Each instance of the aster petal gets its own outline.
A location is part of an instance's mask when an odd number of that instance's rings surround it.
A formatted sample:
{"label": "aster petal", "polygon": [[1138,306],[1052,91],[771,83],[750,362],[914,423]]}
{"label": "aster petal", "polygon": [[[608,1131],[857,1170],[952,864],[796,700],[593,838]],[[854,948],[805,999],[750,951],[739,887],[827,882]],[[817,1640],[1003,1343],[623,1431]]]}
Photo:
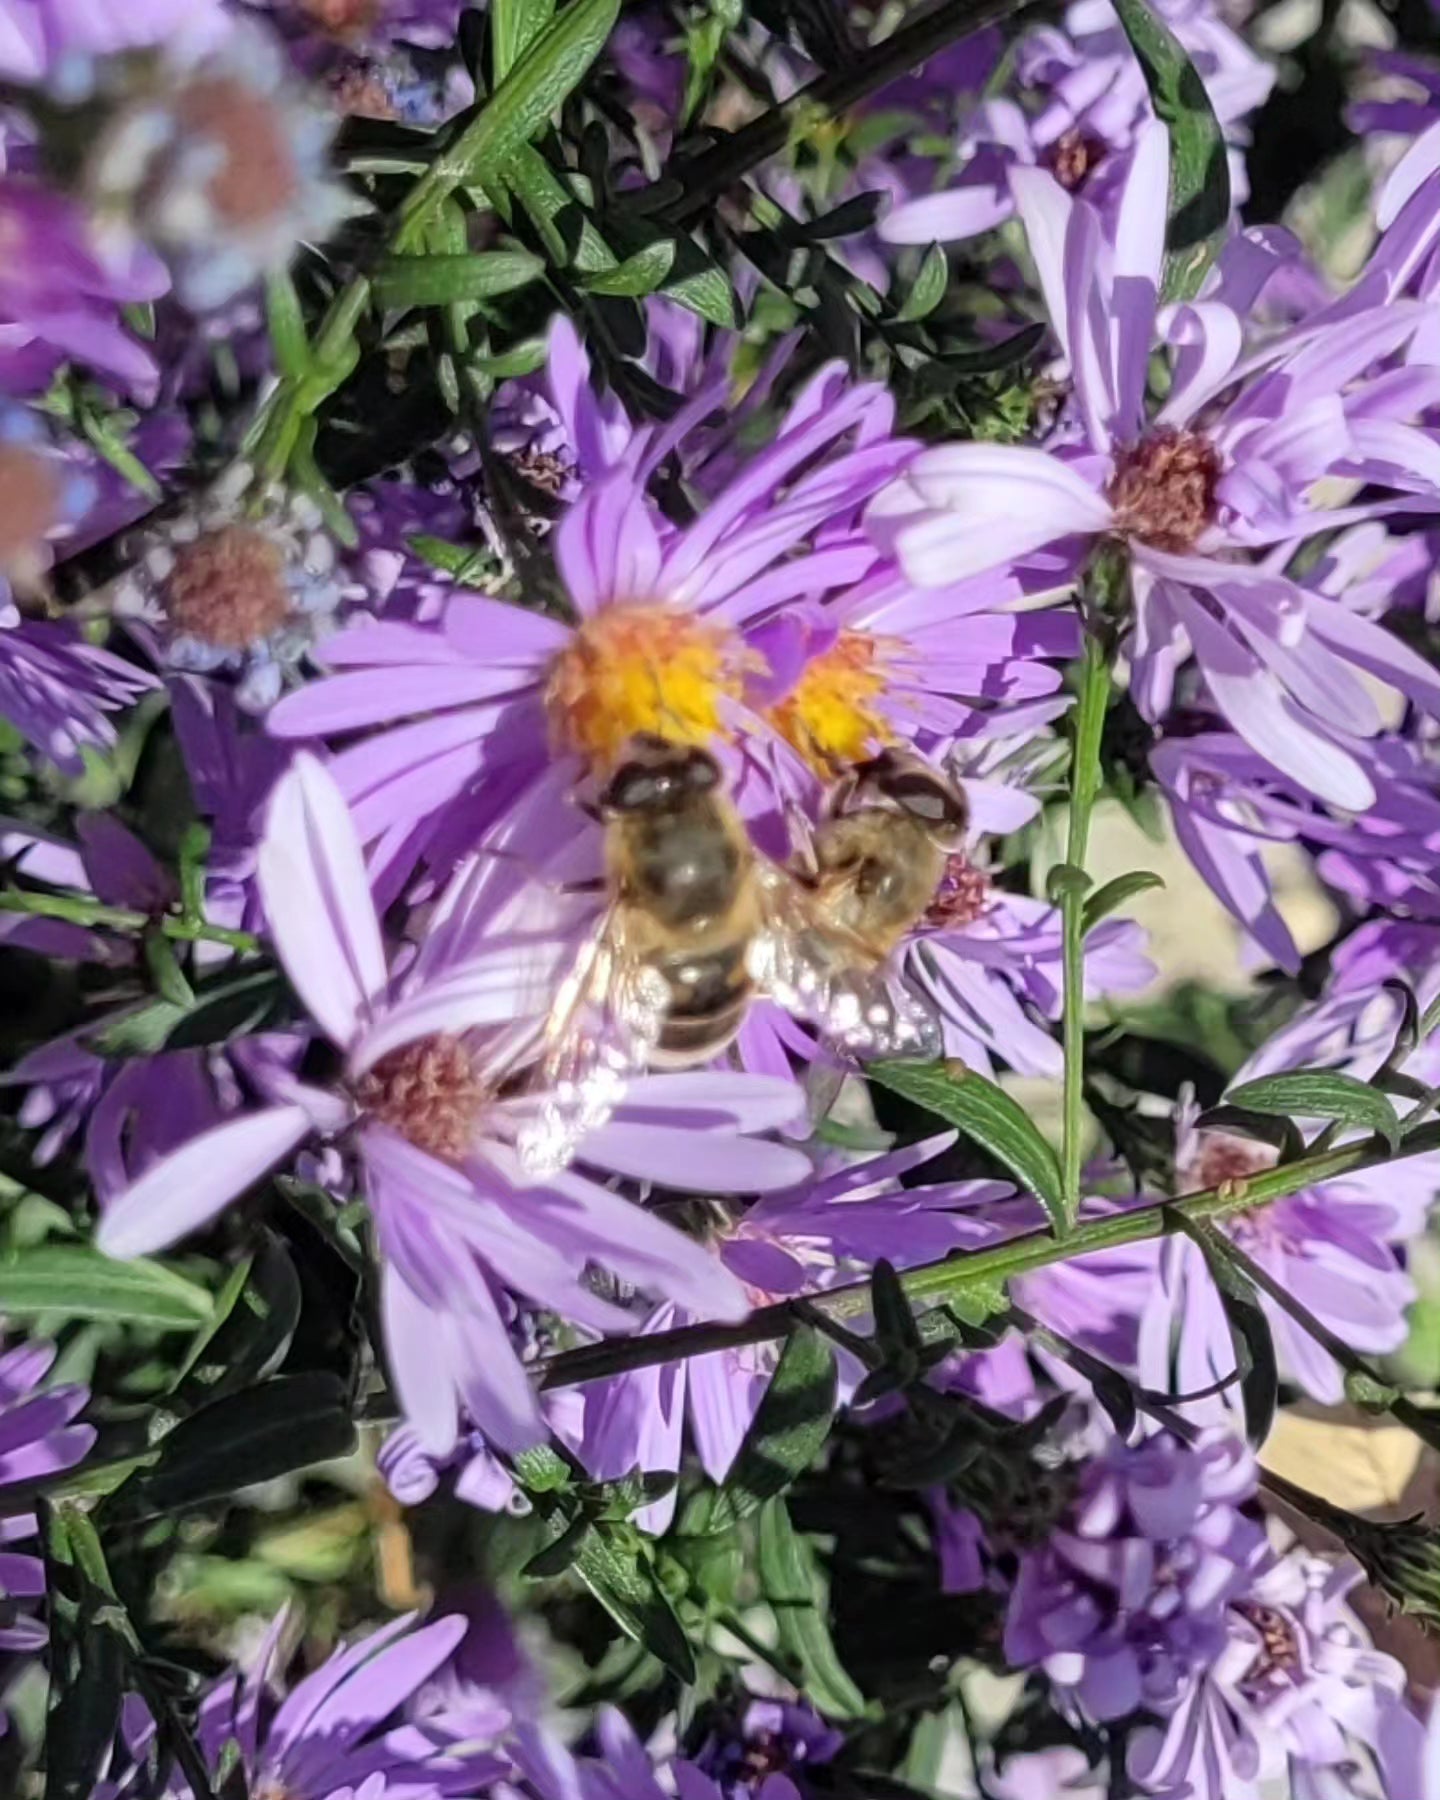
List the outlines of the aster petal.
{"label": "aster petal", "polygon": [[336,782],[314,757],[302,753],[276,787],[257,861],[257,878],[275,947],[290,979],[321,1028],[341,1048],[351,1043],[370,1005],[383,990],[387,979],[383,947],[358,837]]}
{"label": "aster petal", "polygon": [[1076,204],[1048,171],[1024,165],[1010,170],[1010,184],[1016,207],[1025,231],[1051,324],[1067,361],[1073,365],[1066,277],[1066,249],[1071,213]]}
{"label": "aster petal", "polygon": [[393,1262],[386,1260],[381,1271],[381,1308],[387,1366],[401,1410],[426,1452],[438,1457],[450,1454],[458,1436],[458,1420],[455,1391],[450,1379],[436,1374],[436,1316],[434,1308],[419,1297]]}
{"label": "aster petal", "polygon": [[1376,201],[1376,222],[1382,231],[1389,230],[1404,206],[1418,190],[1440,167],[1440,122],[1436,122],[1415,139],[1387,178]]}
{"label": "aster petal", "polygon": [[157,1252],[205,1224],[302,1142],[311,1130],[310,1116],[301,1106],[282,1106],[244,1115],[200,1135],[153,1166],[108,1205],[97,1228],[96,1244],[107,1255],[124,1260]]}
{"label": "aster petal", "polygon": [[875,227],[882,242],[898,245],[918,245],[958,242],[978,235],[1003,223],[1014,210],[1012,199],[1002,191],[981,184],[968,184],[905,201],[885,211]]}

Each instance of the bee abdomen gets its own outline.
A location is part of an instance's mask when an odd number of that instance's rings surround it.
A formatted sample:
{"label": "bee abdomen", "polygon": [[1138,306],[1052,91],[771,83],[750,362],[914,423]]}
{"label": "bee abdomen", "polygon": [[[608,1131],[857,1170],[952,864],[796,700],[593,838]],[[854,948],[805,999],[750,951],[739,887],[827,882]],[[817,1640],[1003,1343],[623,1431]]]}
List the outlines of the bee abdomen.
{"label": "bee abdomen", "polygon": [[690,951],[663,958],[656,965],[670,988],[670,1001],[660,1038],[651,1059],[653,1066],[679,1068],[710,1060],[731,1042],[741,1026],[752,990],[744,941],[705,951]]}

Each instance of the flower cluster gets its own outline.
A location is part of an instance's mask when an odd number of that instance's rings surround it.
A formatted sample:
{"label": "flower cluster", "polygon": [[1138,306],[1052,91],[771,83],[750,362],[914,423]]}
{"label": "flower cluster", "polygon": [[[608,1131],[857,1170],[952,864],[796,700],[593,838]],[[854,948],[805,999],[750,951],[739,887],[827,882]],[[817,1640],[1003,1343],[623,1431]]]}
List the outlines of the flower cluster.
{"label": "flower cluster", "polygon": [[[445,0],[0,0],[0,953],[10,1004],[0,1065],[0,1537],[45,1546],[0,1557],[0,1651],[16,1656],[16,1738],[34,1737],[36,1671],[51,1681],[46,1788],[116,1800],[244,1792],[268,1800],[763,1800],[929,1789],[960,1737],[986,1793],[1254,1800],[1282,1781],[1302,1800],[1415,1800],[1426,1750],[1401,1665],[1350,1609],[1351,1565],[1284,1536],[1305,1509],[1402,1600],[1435,1566],[1422,1525],[1359,1520],[1257,1461],[1277,1406],[1359,1403],[1434,1434],[1426,1223],[1440,1183],[1440,586],[1440,77],[1407,45],[1352,59],[1364,154],[1316,164],[1278,224],[1275,122],[1328,54],[1280,70],[1276,22],[1203,0],[1075,0],[1041,24],[1004,14],[966,38],[947,9],[494,5]],[[1156,877],[1108,861],[1124,808],[1176,852],[1153,943],[1135,905]],[[1211,895],[1236,928],[1216,980],[1185,988],[1166,959]],[[1021,1674],[1003,1720],[970,1718],[969,1673]],[[525,1615],[453,1599],[461,1565]],[[346,1492],[313,1533],[288,1531],[326,1482]],[[1313,223],[1349,197],[1345,254]]]}

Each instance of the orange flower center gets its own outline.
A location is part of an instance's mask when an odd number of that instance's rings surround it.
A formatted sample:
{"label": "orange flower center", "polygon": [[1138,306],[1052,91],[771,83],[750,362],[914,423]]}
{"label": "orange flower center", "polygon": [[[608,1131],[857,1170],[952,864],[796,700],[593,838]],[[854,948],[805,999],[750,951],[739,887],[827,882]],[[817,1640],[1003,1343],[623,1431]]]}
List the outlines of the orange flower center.
{"label": "orange flower center", "polygon": [[555,743],[603,767],[613,764],[626,742],[636,734],[651,733],[676,743],[705,746],[723,731],[723,705],[741,694],[745,674],[757,660],[734,631],[681,610],[649,603],[611,606],[583,623],[552,663],[545,691],[545,705]]}
{"label": "orange flower center", "polygon": [[382,1058],[354,1085],[355,1102],[375,1119],[394,1130],[419,1149],[445,1162],[460,1162],[473,1148],[478,1118],[489,1096],[462,1041],[452,1034],[437,1034],[400,1047]]}
{"label": "orange flower center", "polygon": [[827,774],[846,764],[862,761],[895,735],[878,704],[887,687],[885,657],[888,640],[845,628],[830,648],[809,661],[794,688],[770,712],[775,729],[820,773]]}
{"label": "orange flower center", "polygon": [[263,639],[283,624],[293,609],[286,584],[283,550],[262,532],[248,525],[225,525],[175,549],[175,565],[165,584],[165,611],[173,629],[223,649],[243,649]]}

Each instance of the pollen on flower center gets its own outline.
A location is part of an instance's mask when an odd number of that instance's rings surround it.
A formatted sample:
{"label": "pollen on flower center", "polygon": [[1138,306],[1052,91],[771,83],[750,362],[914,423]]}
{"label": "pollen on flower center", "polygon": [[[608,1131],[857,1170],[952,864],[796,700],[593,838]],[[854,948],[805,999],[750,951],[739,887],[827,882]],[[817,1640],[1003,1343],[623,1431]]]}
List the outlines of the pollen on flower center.
{"label": "pollen on flower center", "polygon": [[368,30],[376,21],[378,8],[375,0],[300,0],[300,9],[322,30],[336,36],[353,36]]}
{"label": "pollen on flower center", "polygon": [[26,560],[56,521],[60,502],[60,484],[52,461],[22,443],[0,443],[0,568]]}
{"label": "pollen on flower center", "polygon": [[544,697],[552,734],[562,748],[579,752],[599,767],[612,764],[624,744],[636,734],[651,733],[682,744],[707,745],[722,729],[722,703],[740,695],[746,670],[754,660],[735,633],[686,612],[659,604],[613,605],[585,622],[551,664]]}
{"label": "pollen on flower center", "polygon": [[829,648],[810,660],[792,690],[772,709],[771,718],[777,730],[822,774],[864,759],[895,735],[878,704],[887,687],[884,640],[860,631],[844,629]]}
{"label": "pollen on flower center", "polygon": [[388,1126],[424,1152],[451,1163],[463,1159],[473,1146],[477,1121],[490,1096],[463,1042],[452,1034],[438,1034],[409,1043],[383,1057],[354,1085],[355,1102],[378,1122]]}
{"label": "pollen on flower center", "polygon": [[282,547],[254,527],[230,523],[174,549],[174,565],[164,584],[164,609],[172,629],[223,649],[240,649],[261,641],[285,622],[292,610]]}
{"label": "pollen on flower center", "polygon": [[1235,1603],[1235,1609],[1253,1628],[1260,1640],[1256,1657],[1242,1678],[1242,1687],[1253,1700],[1264,1700],[1266,1692],[1290,1686],[1301,1670],[1300,1649],[1294,1624],[1280,1612],[1259,1602],[1242,1600]]}
{"label": "pollen on flower center", "polygon": [[1215,516],[1215,493],[1221,470],[1220,459],[1212,443],[1200,434],[1163,426],[1118,455],[1109,494],[1118,530],[1158,549],[1180,553],[1191,549]]}
{"label": "pollen on flower center", "polygon": [[1068,191],[1073,192],[1079,189],[1105,153],[1105,147],[1102,141],[1086,134],[1077,128],[1072,128],[1060,136],[1051,147],[1048,158],[1050,167],[1060,185]]}
{"label": "pollen on flower center", "polygon": [[1190,1191],[1200,1192],[1219,1187],[1224,1183],[1244,1181],[1275,1164],[1278,1156],[1271,1146],[1222,1131],[1202,1132],[1198,1153],[1185,1172],[1194,1184]]}
{"label": "pollen on flower center", "polygon": [[948,857],[944,873],[925,916],[925,923],[935,928],[957,930],[972,924],[987,908],[990,898],[990,881],[985,872],[973,866],[964,852],[957,852]]}
{"label": "pollen on flower center", "polygon": [[182,125],[218,145],[223,157],[207,185],[208,197],[222,220],[236,227],[254,226],[276,216],[295,199],[301,183],[284,116],[264,93],[228,75],[199,76],[175,99],[175,114]]}

